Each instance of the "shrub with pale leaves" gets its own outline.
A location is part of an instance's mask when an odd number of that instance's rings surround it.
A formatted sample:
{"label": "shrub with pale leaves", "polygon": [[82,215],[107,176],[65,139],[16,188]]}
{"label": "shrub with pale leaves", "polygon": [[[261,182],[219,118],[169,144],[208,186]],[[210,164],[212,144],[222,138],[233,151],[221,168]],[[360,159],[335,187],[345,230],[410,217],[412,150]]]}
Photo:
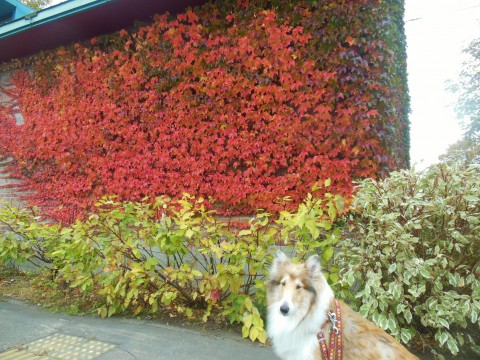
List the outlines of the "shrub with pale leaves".
{"label": "shrub with pale leaves", "polygon": [[349,234],[351,239],[343,243],[343,249],[338,258],[339,265],[343,270],[343,282],[353,289],[359,311],[406,344],[413,339],[432,340],[438,345],[454,354],[467,347],[480,354],[479,314],[480,308],[480,166],[465,167],[441,165],[431,167],[422,174],[413,170],[392,173],[387,179],[380,181],[368,179],[361,182],[353,203]]}

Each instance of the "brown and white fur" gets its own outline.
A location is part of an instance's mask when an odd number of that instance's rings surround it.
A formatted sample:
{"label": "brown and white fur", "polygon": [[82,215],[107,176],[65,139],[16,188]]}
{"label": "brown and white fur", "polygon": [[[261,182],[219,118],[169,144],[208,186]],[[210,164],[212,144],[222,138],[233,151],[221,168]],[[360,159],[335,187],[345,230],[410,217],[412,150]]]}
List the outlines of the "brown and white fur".
{"label": "brown and white fur", "polygon": [[[294,264],[284,253],[279,252],[276,256],[270,270],[270,279],[267,290],[268,314],[267,332],[272,342],[275,353],[283,360],[322,360],[320,347],[316,335],[327,319],[327,314],[334,298],[334,294],[321,271],[321,263],[317,254],[311,257],[303,264]],[[340,302],[342,320],[343,352],[343,360],[413,360],[418,358],[410,353],[396,340],[374,324],[358,314],[344,303]],[[329,326],[323,331],[329,345]]]}

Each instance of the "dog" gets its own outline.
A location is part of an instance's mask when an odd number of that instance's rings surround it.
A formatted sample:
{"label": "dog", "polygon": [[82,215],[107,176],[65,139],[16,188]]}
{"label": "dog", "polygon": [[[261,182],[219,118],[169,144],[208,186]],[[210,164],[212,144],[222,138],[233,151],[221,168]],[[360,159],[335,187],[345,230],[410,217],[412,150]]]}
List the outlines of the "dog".
{"label": "dog", "polygon": [[[407,360],[420,359],[412,354],[395,339],[377,326],[352,310],[348,305],[340,301],[334,301],[334,294],[327,282],[321,270],[321,259],[316,255],[311,256],[305,263],[297,264],[293,263],[283,252],[279,251],[275,257],[270,269],[270,279],[267,285],[267,333],[273,344],[273,349],[277,356],[284,360],[320,360],[328,354],[328,347],[332,348],[330,335],[337,337],[335,330],[341,327],[341,357],[345,360]],[[340,312],[337,317],[341,316],[341,326],[335,322],[335,317],[330,310],[338,307]],[[322,351],[322,341],[327,349]]]}

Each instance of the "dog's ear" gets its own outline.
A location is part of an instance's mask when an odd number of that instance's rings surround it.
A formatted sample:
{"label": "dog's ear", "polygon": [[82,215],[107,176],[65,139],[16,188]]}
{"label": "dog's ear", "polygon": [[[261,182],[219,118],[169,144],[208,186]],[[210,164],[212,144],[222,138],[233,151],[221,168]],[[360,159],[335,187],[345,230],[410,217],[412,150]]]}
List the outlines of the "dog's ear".
{"label": "dog's ear", "polygon": [[273,260],[272,264],[270,268],[270,277],[275,276],[278,272],[280,267],[289,262],[290,260],[283,252],[279,250],[276,254]]}
{"label": "dog's ear", "polygon": [[321,261],[318,255],[314,255],[310,257],[309,257],[307,261],[306,262],[306,267],[310,275],[313,276],[321,274]]}

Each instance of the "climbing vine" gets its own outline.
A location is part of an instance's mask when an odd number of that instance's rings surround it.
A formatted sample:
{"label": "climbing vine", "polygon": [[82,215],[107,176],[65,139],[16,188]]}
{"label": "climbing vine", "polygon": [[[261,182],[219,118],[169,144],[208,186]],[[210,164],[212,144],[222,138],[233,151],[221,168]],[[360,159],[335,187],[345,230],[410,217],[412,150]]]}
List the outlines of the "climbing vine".
{"label": "climbing vine", "polygon": [[[223,215],[250,213],[259,207],[273,211],[295,206],[319,179],[331,178],[333,191],[346,195],[352,192],[352,181],[359,178],[378,177],[408,164],[408,96],[405,67],[405,47],[402,23],[403,1],[364,0],[360,1],[223,1],[185,12],[176,16],[157,15],[151,24],[59,49],[9,64],[15,89],[8,91],[22,111],[26,123],[17,127],[12,116],[1,116],[0,140],[3,153],[14,158],[13,174],[24,179],[30,202],[41,206],[55,219],[69,223],[90,208],[103,194],[115,194],[126,200],[137,200],[162,194],[178,197],[184,192],[217,199],[216,210]],[[280,200],[288,196],[292,201],[286,204]]]}

